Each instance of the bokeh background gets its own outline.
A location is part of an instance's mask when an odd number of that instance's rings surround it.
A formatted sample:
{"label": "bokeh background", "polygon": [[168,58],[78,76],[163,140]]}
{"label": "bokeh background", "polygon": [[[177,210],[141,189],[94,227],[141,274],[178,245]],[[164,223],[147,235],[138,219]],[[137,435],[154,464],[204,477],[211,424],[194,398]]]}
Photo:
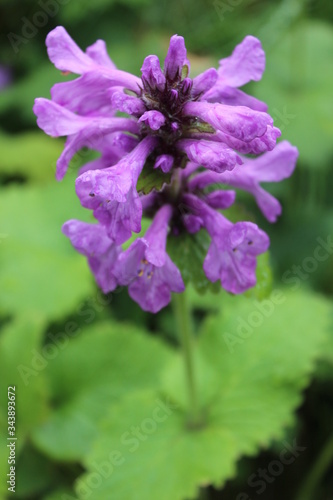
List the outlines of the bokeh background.
{"label": "bokeh background", "polygon": [[[266,71],[262,81],[248,85],[245,90],[268,103],[269,111],[282,131],[282,138],[287,139],[299,148],[300,156],[296,171],[292,178],[268,188],[282,201],[283,215],[276,225],[268,225],[250,199],[243,196],[248,210],[252,210],[258,223],[271,237],[271,262],[275,285],[309,287],[330,300],[333,294],[333,259],[329,249],[325,260],[318,261],[312,256],[321,241],[330,242],[333,236],[333,3],[326,0],[159,0],[54,0],[50,1],[0,0],[1,45],[0,50],[0,313],[0,371],[2,411],[0,421],[5,421],[6,396],[3,381],[16,381],[20,398],[18,422],[22,436],[18,451],[20,474],[16,499],[60,500],[60,492],[70,491],[74,480],[83,470],[78,460],[58,458],[56,442],[49,446],[55,453],[46,453],[45,439],[38,432],[50,411],[58,405],[63,393],[68,396],[74,389],[69,386],[61,366],[54,370],[51,386],[39,375],[45,361],[34,352],[38,342],[51,343],[49,332],[62,332],[67,328],[75,335],[84,328],[94,328],[96,322],[113,319],[145,325],[153,334],[158,330],[168,341],[173,342],[173,325],[169,309],[154,317],[145,314],[129,300],[125,291],[111,297],[102,295],[95,286],[83,258],[74,253],[60,231],[61,224],[68,218],[87,218],[74,195],[75,171],[92,156],[89,151],[82,151],[74,158],[67,179],[58,185],[54,178],[56,161],[62,149],[63,141],[49,139],[37,128],[32,109],[34,97],[50,97],[50,88],[55,83],[72,77],[60,74],[48,60],[45,45],[46,34],[57,25],[63,25],[83,49],[99,38],[106,40],[110,56],[119,68],[138,74],[145,55],[155,53],[163,60],[171,34],[177,33],[185,37],[193,76],[211,66],[217,66],[219,59],[230,54],[236,44],[249,34],[259,37],[267,55]],[[293,436],[296,431],[300,443],[306,443],[307,451],[259,496],[246,484],[249,474],[273,460],[280,447],[272,447],[254,458],[243,459],[239,464],[237,477],[222,490],[205,491],[206,499],[237,499],[238,493],[248,491],[252,498],[292,500],[319,458],[324,461],[318,473],[320,487],[313,498],[320,500],[333,500],[332,432],[333,428],[333,339],[321,357],[297,414]],[[78,373],[70,379],[80,387],[80,370],[88,363],[89,351],[74,352]],[[5,468],[3,449],[0,454],[1,475]],[[1,486],[0,497],[6,498],[5,489]]]}

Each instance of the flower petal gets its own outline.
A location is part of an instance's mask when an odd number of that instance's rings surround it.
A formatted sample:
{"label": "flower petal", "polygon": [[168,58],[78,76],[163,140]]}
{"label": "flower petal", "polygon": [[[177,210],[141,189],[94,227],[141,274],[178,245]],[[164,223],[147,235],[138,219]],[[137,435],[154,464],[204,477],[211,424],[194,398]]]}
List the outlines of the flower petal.
{"label": "flower petal", "polygon": [[47,35],[46,42],[48,54],[51,61],[55,66],[58,69],[65,72],[69,71],[76,74],[81,74],[88,71],[92,71],[97,65],[95,61],[88,55],[83,52],[73,40],[63,26],[58,26]]}
{"label": "flower petal", "polygon": [[183,66],[188,63],[186,56],[187,52],[186,50],[184,38],[182,36],[174,35],[170,38],[170,43],[167,55],[164,62],[164,72],[167,77],[172,81],[181,76]]}
{"label": "flower petal", "polygon": [[228,85],[232,87],[239,87],[253,80],[257,81],[261,79],[263,73],[265,68],[265,54],[262,48],[261,42],[256,38],[252,36],[246,36],[240,44],[236,46],[231,56],[228,57],[219,61],[220,66],[219,70],[219,74]]}

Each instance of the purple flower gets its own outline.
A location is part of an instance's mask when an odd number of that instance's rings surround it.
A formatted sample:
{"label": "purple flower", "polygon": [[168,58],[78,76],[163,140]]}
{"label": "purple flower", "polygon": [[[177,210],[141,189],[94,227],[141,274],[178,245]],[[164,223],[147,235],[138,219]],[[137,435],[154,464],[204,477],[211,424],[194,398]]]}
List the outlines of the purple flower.
{"label": "purple flower", "polygon": [[83,147],[93,145],[95,142],[111,132],[124,130],[135,133],[138,129],[137,123],[129,118],[105,117],[96,118],[92,116],[80,116],[54,102],[48,100],[43,98],[38,98],[35,102],[33,110],[37,116],[37,122],[40,128],[53,137],[68,136],[64,150],[57,163],[57,171],[56,176],[58,180],[61,180],[67,171],[68,165],[73,155]]}
{"label": "purple flower", "polygon": [[260,80],[265,68],[265,54],[259,40],[252,36],[247,36],[234,50],[231,56],[219,61],[218,77],[214,86],[209,88],[204,96],[205,100],[212,102],[222,102],[229,105],[247,106],[255,110],[262,111],[268,110],[266,104],[246,94],[237,88],[240,87],[252,80],[256,81]]}
{"label": "purple flower", "polygon": [[[123,131],[136,136],[139,142],[149,135],[158,138],[153,153],[153,163],[165,173],[183,166],[189,160],[219,172],[231,169],[242,161],[236,152],[256,154],[273,149],[280,131],[274,127],[272,118],[259,106],[252,106],[243,96],[233,102],[217,97],[213,99],[212,94],[221,83],[227,88],[227,93],[250,80],[259,80],[264,69],[265,59],[259,40],[247,36],[230,57],[220,61],[220,69],[210,68],[192,80],[189,76],[189,64],[183,37],[175,35],[171,38],[169,48],[162,71],[158,58],[152,55],[143,60],[141,79],[117,69],[107,54],[105,44],[100,40],[83,52],[70,37],[63,27],[58,27],[49,34],[46,42],[50,59],[58,69],[79,74],[79,78],[73,81],[56,84],[51,91],[52,101],[37,99],[34,109],[38,124],[46,133],[54,137],[62,135],[69,136],[57,170],[57,179],[63,179],[70,157],[88,143],[93,145],[92,137]],[[116,110],[128,113],[133,119],[113,116]],[[130,91],[135,95],[127,95],[126,90]]]}
{"label": "purple flower", "polygon": [[234,225],[229,221],[220,213],[210,207],[198,198],[192,195],[188,195],[184,198],[190,208],[192,208],[197,217],[199,216],[211,237],[211,243],[203,265],[204,271],[208,279],[213,282],[220,280],[223,288],[229,292],[236,294],[242,293],[256,284],[256,277],[255,272],[257,263],[256,256],[267,251],[269,244],[269,238],[257,225],[250,222],[238,222]]}
{"label": "purple flower", "polygon": [[[274,222],[281,211],[280,203],[260,186],[261,182],[279,181],[291,175],[297,158],[297,149],[285,142],[275,145],[280,132],[275,126],[265,104],[241,91],[238,87],[261,78],[265,67],[265,57],[260,41],[251,36],[246,37],[227,58],[221,59],[219,69],[210,68],[192,79],[184,39],[177,35],[172,36],[162,70],[158,56],[148,55],[141,66],[141,78],[117,69],[108,56],[105,45],[100,39],[83,52],[61,26],[49,33],[46,43],[50,59],[59,70],[79,75],[75,80],[56,84],[51,90],[51,100],[36,99],[34,109],[39,127],[52,137],[67,136],[65,147],[57,163],[56,179],[62,179],[73,156],[84,147],[96,151],[100,156],[81,167],[76,180],[76,192],[83,206],[91,210],[98,222],[95,226],[70,220],[63,228],[78,251],[85,254],[100,286],[107,291],[118,284],[128,286],[130,295],[143,309],[156,312],[169,303],[171,293],[185,290],[181,274],[165,251],[169,229],[174,237],[184,232],[195,233],[201,229],[209,232],[211,243],[202,268],[210,281],[220,280],[223,287],[233,293],[240,293],[255,285],[256,256],[268,249],[269,239],[255,224],[248,222],[231,223],[220,213],[235,201],[235,191],[220,188],[220,184],[248,191],[254,195],[259,206],[269,221]],[[153,220],[145,236],[137,238],[124,253],[119,246],[141,230],[142,213]],[[129,117],[117,117],[118,110]],[[246,158],[248,154],[261,156],[257,158]]]}
{"label": "purple flower", "polygon": [[272,126],[274,120],[267,114],[262,112],[256,111],[244,106],[230,106],[221,104],[201,102],[192,102],[185,104],[184,110],[186,114],[195,116],[210,124],[215,129],[221,131],[230,136],[245,142],[249,142],[258,137],[263,136],[266,132],[268,126]]}
{"label": "purple flower", "polygon": [[190,182],[190,189],[202,189],[211,184],[223,184],[248,191],[255,197],[257,203],[265,217],[271,222],[275,222],[282,210],[279,201],[261,187],[259,182],[277,182],[290,177],[294,170],[298,156],[298,150],[287,141],[283,141],[278,144],[274,150],[254,159],[244,158],[244,162],[242,166],[235,167],[232,172],[225,172],[222,174],[202,173],[193,178]]}
{"label": "purple flower", "polygon": [[149,127],[152,131],[156,131],[158,130],[165,124],[166,120],[165,116],[160,112],[156,110],[151,110],[143,113],[143,114],[139,119],[138,121],[143,123]]}
{"label": "purple flower", "polygon": [[121,244],[131,237],[131,231],[140,232],[141,228],[142,207],[136,188],[137,181],[146,160],[154,146],[156,139],[148,136],[139,143],[133,151],[125,156],[114,166],[100,170],[90,170],[85,172],[76,179],[76,192],[83,206],[94,210],[94,216],[105,226],[110,238],[115,240],[117,244]]}
{"label": "purple flower", "polygon": [[199,166],[203,166],[216,172],[223,172],[226,170],[231,170],[238,164],[242,164],[243,162],[239,155],[233,150],[226,145],[203,140],[189,139],[183,139],[179,142],[186,153],[189,160],[195,163]]}
{"label": "purple flower", "polygon": [[103,226],[99,224],[91,224],[75,220],[69,220],[63,226],[62,231],[70,239],[72,244],[76,250],[87,257],[90,268],[95,277],[97,283],[105,294],[113,290],[117,287],[117,282],[114,274],[114,270],[117,259],[120,252],[121,248],[117,246],[109,239]]}
{"label": "purple flower", "polygon": [[116,85],[127,88],[136,92],[140,83],[140,79],[128,73],[118,70],[108,56],[106,49],[105,41],[99,40],[91,46],[87,48],[86,53],[81,50],[68,34],[64,27],[59,26],[49,33],[46,39],[47,50],[50,59],[56,68],[64,72],[71,72],[79,75],[83,75],[92,72],[96,72],[108,80],[112,85]]}
{"label": "purple flower", "polygon": [[185,287],[179,270],[171,260],[166,251],[166,243],[168,230],[168,226],[172,213],[172,207],[169,205],[164,205],[156,214],[153,221],[144,238],[139,238],[126,250],[119,257],[115,273],[119,284],[128,286],[129,295],[140,305],[143,310],[149,311],[155,313],[164,307],[170,302],[171,296],[171,292],[175,292],[179,293],[184,291]]}
{"label": "purple flower", "polygon": [[185,66],[189,67],[189,62],[186,57],[187,52],[185,45],[184,38],[177,35],[171,36],[168,52],[164,62],[164,72],[167,80],[174,81],[181,79],[183,67]]}

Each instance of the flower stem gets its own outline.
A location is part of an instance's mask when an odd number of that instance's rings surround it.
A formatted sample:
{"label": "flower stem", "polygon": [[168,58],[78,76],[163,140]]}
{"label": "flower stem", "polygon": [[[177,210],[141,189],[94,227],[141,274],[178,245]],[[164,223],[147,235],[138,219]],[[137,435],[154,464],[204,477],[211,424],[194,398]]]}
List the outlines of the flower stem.
{"label": "flower stem", "polygon": [[174,295],[174,308],[177,327],[182,349],[184,362],[185,380],[188,397],[188,424],[190,428],[197,428],[202,424],[199,408],[194,366],[193,351],[193,344],[192,321],[190,308],[187,301],[185,293],[184,293]]}
{"label": "flower stem", "polygon": [[296,496],[296,500],[315,500],[318,496],[318,492],[321,480],[327,471],[333,460],[333,436],[332,434],[326,445],[321,452],[314,465],[307,477],[301,488]]}

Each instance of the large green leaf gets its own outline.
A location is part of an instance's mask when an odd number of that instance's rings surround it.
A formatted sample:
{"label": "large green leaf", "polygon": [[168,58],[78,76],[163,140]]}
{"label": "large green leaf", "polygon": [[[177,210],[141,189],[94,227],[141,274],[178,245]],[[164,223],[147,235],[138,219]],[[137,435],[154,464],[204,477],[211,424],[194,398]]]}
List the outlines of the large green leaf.
{"label": "large green leaf", "polygon": [[60,489],[55,491],[48,495],[43,497],[43,500],[77,500],[75,493],[68,489],[63,488],[65,489]]}
{"label": "large green leaf", "polygon": [[55,410],[47,422],[34,432],[34,442],[43,451],[54,458],[64,460],[81,460],[83,455],[89,450],[93,439],[98,435],[97,423],[105,414],[107,408],[121,397],[143,387],[153,388],[158,386],[160,372],[170,357],[169,350],[158,340],[144,334],[137,328],[131,325],[111,323],[99,323],[86,329],[80,336],[72,340],[62,351],[59,347],[59,355],[49,362],[45,372],[49,380],[55,405]]}
{"label": "large green leaf", "polygon": [[333,30],[331,26],[321,21],[303,21],[292,27],[267,54],[267,69],[261,82],[256,83],[253,87],[256,96],[268,103],[270,113],[275,119],[276,125],[281,128],[283,138],[289,140],[299,148],[301,161],[309,167],[322,168],[330,164],[326,161],[333,155],[333,144],[332,140],[333,128],[332,120],[333,108],[332,90],[333,84]]}
{"label": "large green leaf", "polygon": [[[243,454],[254,455],[262,447],[283,436],[286,426],[293,424],[293,412],[301,401],[301,391],[306,385],[325,336],[330,308],[329,302],[319,296],[301,292],[294,294],[283,290],[275,293],[266,301],[258,302],[243,298],[226,298],[226,304],[221,313],[208,319],[204,325],[197,346],[196,362],[201,358],[198,374],[205,382],[198,383],[205,425],[194,430],[186,426],[187,393],[184,386],[182,360],[172,361],[165,371],[163,393],[169,402],[164,407],[156,392],[144,392],[125,398],[107,414],[100,427],[99,436],[92,451],[85,461],[89,471],[78,480],[76,490],[79,498],[85,499],[88,491],[97,499],[138,500],[144,499],[177,500],[195,498],[199,487],[212,483],[218,487],[234,474],[237,459]],[[231,335],[239,340],[230,347]]]}
{"label": "large green leaf", "polygon": [[40,181],[44,181],[54,179],[56,162],[62,151],[62,145],[61,141],[49,138],[42,132],[29,132],[13,136],[7,135],[0,135],[0,149],[1,153],[0,160],[0,175],[10,176],[18,174],[28,179]]}
{"label": "large green leaf", "polygon": [[32,447],[28,444],[22,452],[22,453],[17,464],[17,469],[16,480],[17,484],[16,489],[16,493],[19,498],[30,498],[54,488],[57,484],[61,482],[61,476],[55,468],[53,464],[40,454]]}
{"label": "large green leaf", "polygon": [[333,312],[332,310],[329,332],[329,334],[324,345],[323,346],[322,351],[320,357],[318,361],[318,365],[316,373],[317,377],[324,380],[329,379],[333,379]]}
{"label": "large green leaf", "polygon": [[45,325],[40,318],[27,316],[20,318],[10,323],[3,328],[0,338],[0,378],[1,382],[0,409],[1,448],[0,455],[0,493],[7,490],[6,475],[9,471],[7,440],[7,414],[8,404],[7,387],[15,386],[16,438],[16,457],[18,457],[33,429],[46,418],[48,413],[47,401],[47,387],[42,370],[37,370],[34,364],[36,350],[39,346]]}
{"label": "large green leaf", "polygon": [[198,484],[208,484],[213,480],[219,483],[223,473],[230,477],[235,471],[235,464],[237,456],[237,448],[236,443],[230,431],[219,424],[219,415],[211,415],[210,425],[196,432],[187,430],[184,424],[184,414],[172,405],[158,398],[155,392],[143,392],[126,399],[116,407],[100,430],[100,437],[87,461],[90,472],[79,479],[76,486],[77,495],[81,500],[90,492],[96,500],[108,500],[113,497],[119,500],[162,500],[195,498]]}
{"label": "large green leaf", "polygon": [[28,187],[24,186],[8,188],[1,193],[0,211],[3,215],[1,226],[0,263],[0,310],[8,313],[24,313],[28,311],[36,311],[51,318],[57,318],[70,313],[75,305],[94,290],[92,277],[84,258],[75,252],[67,239],[61,232],[61,226],[69,218],[87,218],[86,212],[80,206],[75,194],[73,183],[68,181],[60,184],[54,183],[40,187]]}
{"label": "large green leaf", "polygon": [[53,66],[51,62],[47,61],[47,55],[45,49],[45,62],[24,78],[2,90],[0,94],[0,113],[9,109],[14,109],[17,115],[32,123],[36,123],[36,117],[32,110],[35,98],[40,97],[50,98],[50,89],[55,83],[72,79],[73,75],[65,76]]}

